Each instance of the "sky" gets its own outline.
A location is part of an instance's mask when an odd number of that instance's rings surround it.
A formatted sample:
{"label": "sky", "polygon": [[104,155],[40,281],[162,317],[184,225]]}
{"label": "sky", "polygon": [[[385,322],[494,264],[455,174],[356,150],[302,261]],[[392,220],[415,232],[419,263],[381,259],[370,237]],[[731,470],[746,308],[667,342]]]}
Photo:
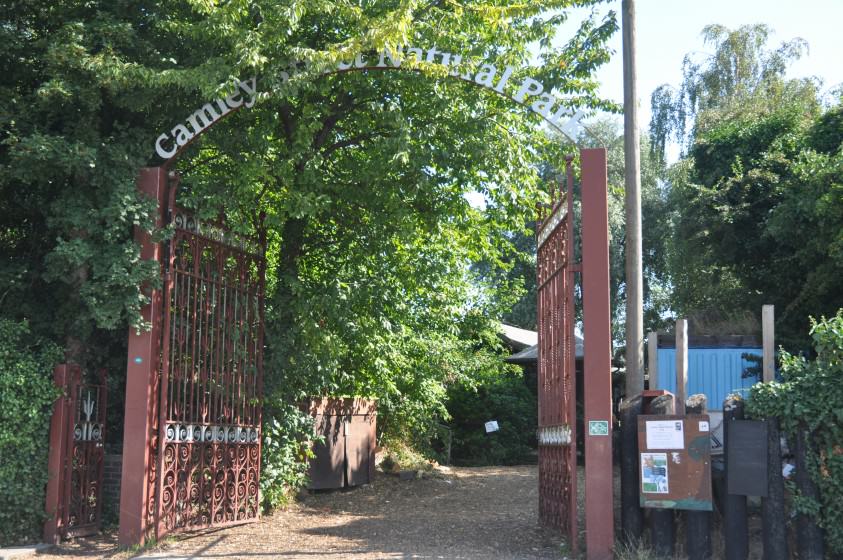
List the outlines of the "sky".
{"label": "sky", "polygon": [[[809,53],[792,65],[789,78],[816,76],[823,80],[823,93],[843,83],[843,30],[843,0],[636,0],[636,13],[639,120],[642,130],[646,131],[650,118],[650,94],[659,86],[666,83],[678,87],[681,81],[682,60],[688,52],[711,53],[712,49],[704,45],[700,33],[705,25],[716,23],[733,29],[745,24],[764,23],[773,29],[770,45],[778,46],[782,42],[799,36],[808,42]],[[601,96],[623,103],[623,81],[621,37],[620,29],[609,42],[615,52],[610,62],[596,74],[601,84]],[[557,41],[565,41],[571,37],[582,19],[590,10],[573,10],[572,16],[557,34]],[[619,27],[621,23],[621,0],[612,0],[596,7],[598,14],[605,14],[609,9],[616,11]]]}

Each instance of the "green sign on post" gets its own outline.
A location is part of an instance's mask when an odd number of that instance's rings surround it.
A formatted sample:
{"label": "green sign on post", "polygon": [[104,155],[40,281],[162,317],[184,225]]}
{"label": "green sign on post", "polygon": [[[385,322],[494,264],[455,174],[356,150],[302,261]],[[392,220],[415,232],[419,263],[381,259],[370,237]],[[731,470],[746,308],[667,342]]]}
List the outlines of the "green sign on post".
{"label": "green sign on post", "polygon": [[609,436],[609,422],[606,420],[590,420],[589,423],[589,436]]}

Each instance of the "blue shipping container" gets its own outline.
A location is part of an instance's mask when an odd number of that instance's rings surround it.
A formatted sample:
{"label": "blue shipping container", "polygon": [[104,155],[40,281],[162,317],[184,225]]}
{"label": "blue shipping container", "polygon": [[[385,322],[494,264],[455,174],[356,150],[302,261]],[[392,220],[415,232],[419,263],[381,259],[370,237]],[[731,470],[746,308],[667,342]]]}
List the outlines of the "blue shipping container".
{"label": "blue shipping container", "polygon": [[[750,387],[758,381],[756,376],[742,377],[748,367],[757,365],[742,358],[742,354],[754,354],[760,357],[763,353],[761,348],[692,348],[688,348],[688,396],[701,393],[707,396],[707,409],[712,410],[721,410],[723,402],[728,394],[735,392],[746,395]],[[665,389],[675,394],[676,385],[675,348],[659,348],[657,357],[658,361],[658,389]]]}

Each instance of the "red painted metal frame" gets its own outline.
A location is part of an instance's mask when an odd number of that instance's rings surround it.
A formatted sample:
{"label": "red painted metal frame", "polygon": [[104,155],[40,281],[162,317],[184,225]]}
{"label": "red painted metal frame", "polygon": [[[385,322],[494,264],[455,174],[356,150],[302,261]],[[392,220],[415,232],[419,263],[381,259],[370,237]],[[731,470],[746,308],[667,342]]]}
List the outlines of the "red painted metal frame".
{"label": "red painted metal frame", "polygon": [[[149,285],[146,289],[150,301],[141,309],[142,319],[152,326],[148,331],[129,329],[123,453],[118,544],[124,546],[138,545],[156,537],[155,515],[156,511],[155,492],[157,485],[157,466],[158,434],[157,430],[159,370],[162,304],[161,290]],[[153,200],[158,210],[155,217],[155,228],[161,228],[164,223],[164,213],[167,207],[167,173],[163,167],[142,169],[136,185],[141,195]],[[152,236],[140,227],[135,227],[135,241],[140,247],[140,258],[161,263],[162,245],[153,241]]]}
{"label": "red painted metal frame", "polygon": [[235,238],[218,224],[208,223],[199,228],[197,221],[174,207],[178,176],[162,167],[142,169],[137,190],[157,203],[156,227],[173,222],[176,234],[165,247],[137,228],[135,234],[143,259],[162,263],[163,290],[150,289],[151,302],[142,309],[143,317],[153,328],[147,332],[129,331],[129,344],[119,542],[125,546],[141,544],[150,539],[159,539],[173,531],[246,522],[258,519],[263,335],[263,298],[265,267],[265,236],[254,242]]}
{"label": "red painted metal frame", "polygon": [[[611,335],[609,299],[608,219],[606,149],[581,150],[582,186],[582,265],[574,264],[573,175],[570,157],[566,161],[567,190],[554,200],[550,213],[539,220],[537,265],[538,287],[539,357],[539,505],[541,523],[561,529],[574,553],[578,547],[576,487],[576,430],[574,318],[574,294],[575,272],[582,273],[584,348],[584,369],[585,485],[586,559],[610,560],[614,543],[613,506],[611,363]],[[588,428],[590,420],[608,425],[608,433],[596,430],[593,436]]]}
{"label": "red painted metal frame", "polygon": [[561,530],[565,534],[570,547],[575,552],[578,546],[576,490],[576,412],[574,311],[573,174],[571,157],[566,162],[567,190],[554,197],[549,215],[540,217],[537,228],[538,238],[537,262],[539,350],[538,385],[539,425],[539,514],[541,524]]}
{"label": "red painted metal frame", "polygon": [[81,381],[81,370],[76,370],[76,375],[71,377],[70,394],[70,414],[68,418],[72,423],[72,429],[68,429],[68,436],[67,448],[69,452],[66,466],[65,497],[65,505],[63,518],[63,535],[67,538],[94,534],[99,531],[101,519],[103,472],[106,396],[104,372],[100,374],[99,384],[86,384]]}
{"label": "red painted metal frame", "polygon": [[261,245],[233,236],[218,224],[206,223],[200,226],[198,220],[174,207],[174,192],[170,199],[170,214],[175,230],[170,246],[164,296],[163,356],[159,419],[159,440],[164,444],[158,458],[158,535],[177,530],[224,525],[256,520],[259,514],[258,487],[260,464],[260,401],[262,393],[263,304],[264,258]]}
{"label": "red painted metal frame", "polygon": [[[609,254],[607,187],[607,157],[605,148],[581,150],[582,182],[582,269],[584,332],[584,389],[585,461],[586,549],[588,560],[611,560],[614,543],[612,443],[611,333],[609,293]],[[608,422],[608,433],[604,435],[590,435],[588,428],[590,421]]]}
{"label": "red painted metal frame", "polygon": [[48,482],[46,502],[47,520],[44,527],[44,538],[46,542],[55,543],[61,539],[90,535],[99,531],[101,522],[101,495],[102,489],[106,399],[105,376],[101,372],[99,384],[83,384],[81,368],[74,364],[60,364],[54,370],[54,382],[63,394],[55,401],[51,423],[49,466],[50,478]]}

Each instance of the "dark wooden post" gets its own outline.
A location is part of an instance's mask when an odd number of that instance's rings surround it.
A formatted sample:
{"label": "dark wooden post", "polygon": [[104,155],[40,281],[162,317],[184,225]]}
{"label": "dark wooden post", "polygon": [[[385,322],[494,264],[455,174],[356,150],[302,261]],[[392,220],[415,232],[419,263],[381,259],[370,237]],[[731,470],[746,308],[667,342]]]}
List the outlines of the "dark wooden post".
{"label": "dark wooden post", "polygon": [[[711,511],[695,511],[691,510],[686,512],[686,537],[687,555],[690,560],[705,560],[712,558],[711,527]],[[707,399],[705,394],[696,394],[688,398],[685,408],[687,414],[707,414]]]}
{"label": "dark wooden post", "polygon": [[621,512],[622,538],[624,543],[633,546],[640,542],[643,534],[643,511],[640,505],[638,439],[637,428],[638,416],[642,411],[642,399],[640,395],[636,395],[620,404],[621,456]]}
{"label": "dark wooden post", "polygon": [[[822,560],[824,556],[824,534],[812,516],[802,514],[798,514],[796,521],[798,553],[800,560]],[[810,436],[804,428],[800,427],[796,436],[795,449],[796,464],[795,479],[796,485],[801,495],[819,501],[819,493],[810,475],[807,455],[811,449]]]}
{"label": "dark wooden post", "polygon": [[[725,560],[746,560],[748,553],[748,531],[747,498],[743,495],[734,495],[729,493],[728,483],[724,503],[724,512],[723,535],[725,546]],[[744,416],[744,403],[740,396],[733,394],[727,397],[723,405],[723,414],[724,454],[725,464],[728,465],[728,441],[731,422],[735,420],[742,420]]]}
{"label": "dark wooden post", "polygon": [[[655,554],[661,558],[672,558],[674,554],[675,531],[674,526],[674,510],[669,509],[651,508],[649,513],[651,540]],[[650,405],[650,413],[654,415],[667,415],[674,414],[675,408],[674,395],[666,394],[655,398]]]}
{"label": "dark wooden post", "polygon": [[766,422],[768,427],[768,496],[762,500],[763,544],[765,560],[785,560],[789,559],[788,548],[786,518],[784,498],[784,488],[781,463],[781,448],[779,423],[777,418],[768,418]]}

